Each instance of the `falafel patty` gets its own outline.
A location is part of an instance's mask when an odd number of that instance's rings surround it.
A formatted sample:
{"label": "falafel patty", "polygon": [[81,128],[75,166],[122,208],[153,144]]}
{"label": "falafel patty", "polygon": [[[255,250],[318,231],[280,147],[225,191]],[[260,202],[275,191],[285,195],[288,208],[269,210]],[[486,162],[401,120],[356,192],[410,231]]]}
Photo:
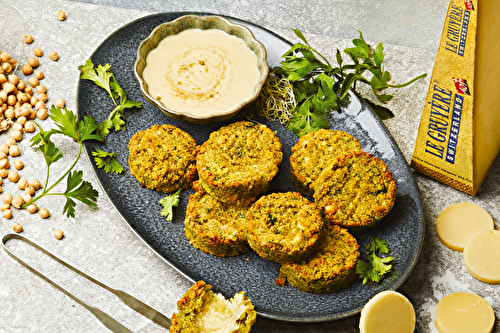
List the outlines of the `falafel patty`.
{"label": "falafel patty", "polygon": [[246,217],[249,206],[234,204],[222,203],[204,191],[198,180],[193,183],[195,193],[190,195],[188,204],[186,209],[185,226],[184,228],[186,236],[194,247],[213,255],[223,257],[239,255],[250,251],[246,236]]}
{"label": "falafel patty", "polygon": [[163,125],[153,125],[151,128],[135,133],[130,140],[128,145],[129,151],[129,155],[128,162],[131,174],[142,184],[149,188],[167,193],[189,188],[196,177],[196,163],[197,145],[194,139],[186,132],[172,125],[165,124]]}
{"label": "falafel patty", "polygon": [[172,324],[169,329],[169,333],[202,333],[206,332],[221,333],[249,333],[256,320],[257,315],[253,305],[250,300],[243,291],[236,294],[229,300],[225,299],[223,295],[213,293],[211,285],[207,284],[203,281],[199,281],[190,287],[177,303],[178,313],[174,313],[171,318]]}
{"label": "falafel patty", "polygon": [[362,151],[361,146],[358,140],[346,132],[337,130],[327,129],[320,129],[320,130],[303,135],[292,148],[292,152],[290,157],[291,179],[294,185],[305,195],[312,197],[314,193],[314,183],[323,169],[328,166],[334,158],[343,153],[354,151]]}
{"label": "falafel patty", "polygon": [[223,127],[211,133],[209,139],[200,146],[196,164],[201,184],[208,193],[222,202],[248,204],[252,202],[267,189],[271,181],[278,172],[278,167],[282,160],[283,155],[281,150],[282,146],[276,134],[266,126],[248,121],[239,121]]}
{"label": "falafel patty", "polygon": [[254,250],[263,258],[278,262],[283,262],[299,260],[311,254],[314,250],[323,228],[323,222],[317,207],[298,192],[287,192],[283,193],[274,193],[263,196],[252,205],[247,216],[247,240],[250,246]]}
{"label": "falafel patty", "polygon": [[356,279],[355,266],[360,255],[358,242],[347,230],[336,225],[325,225],[324,231],[318,246],[317,251],[311,256],[300,261],[294,262],[283,263],[280,268],[281,276],[293,286],[298,289],[305,292],[322,293],[329,293],[343,288]]}
{"label": "falafel patty", "polygon": [[391,211],[394,205],[396,197],[396,184],[393,176],[384,162],[373,155],[365,152],[355,152],[348,154],[344,154],[338,157],[327,167],[320,174],[315,184],[314,198],[326,222],[340,225],[347,228],[360,229],[374,226]]}

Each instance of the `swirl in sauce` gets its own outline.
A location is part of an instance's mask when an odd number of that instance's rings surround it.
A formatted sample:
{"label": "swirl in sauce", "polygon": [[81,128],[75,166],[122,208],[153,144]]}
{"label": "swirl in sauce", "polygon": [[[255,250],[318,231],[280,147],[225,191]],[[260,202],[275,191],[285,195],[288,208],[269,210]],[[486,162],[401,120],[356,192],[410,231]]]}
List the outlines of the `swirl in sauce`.
{"label": "swirl in sauce", "polygon": [[257,57],[246,45],[243,40],[216,29],[201,30],[197,29],[190,29],[163,39],[156,48],[148,54],[144,71],[144,79],[148,85],[150,94],[158,100],[168,109],[193,115],[204,115],[231,110],[253,95],[255,86],[259,79],[259,70],[257,66]]}

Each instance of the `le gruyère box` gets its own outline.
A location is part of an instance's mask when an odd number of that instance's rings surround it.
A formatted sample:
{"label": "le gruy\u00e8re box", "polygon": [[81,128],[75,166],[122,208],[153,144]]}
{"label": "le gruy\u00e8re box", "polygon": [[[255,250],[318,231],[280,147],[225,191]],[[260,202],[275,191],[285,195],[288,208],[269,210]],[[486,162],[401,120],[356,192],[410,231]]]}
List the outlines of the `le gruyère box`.
{"label": "le gruy\u00e8re box", "polygon": [[411,164],[412,168],[439,181],[472,195],[477,193],[500,149],[500,0],[451,0],[448,9],[421,118]]}

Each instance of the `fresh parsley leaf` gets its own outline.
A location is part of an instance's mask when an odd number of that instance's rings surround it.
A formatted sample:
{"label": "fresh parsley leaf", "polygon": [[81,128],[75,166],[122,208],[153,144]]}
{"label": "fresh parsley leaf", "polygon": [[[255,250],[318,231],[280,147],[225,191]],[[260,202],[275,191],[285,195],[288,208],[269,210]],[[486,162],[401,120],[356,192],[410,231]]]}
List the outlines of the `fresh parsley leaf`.
{"label": "fresh parsley leaf", "polygon": [[75,209],[74,209],[76,205],[73,199],[76,199],[84,203],[89,206],[93,207],[97,206],[97,202],[98,192],[93,188],[91,183],[82,179],[83,171],[75,171],[69,173],[67,179],[67,189],[63,194],[67,200],[65,205],[63,209],[63,214],[65,214],[69,217],[75,217]]}
{"label": "fresh parsley leaf", "polygon": [[181,189],[180,189],[173,194],[167,195],[159,201],[159,202],[162,207],[161,212],[160,210],[160,215],[164,217],[169,221],[172,221],[173,217],[173,207],[177,207],[179,205],[180,199],[180,195]]}
{"label": "fresh parsley leaf", "polygon": [[110,71],[111,65],[107,64],[103,66],[99,64],[97,68],[94,68],[94,65],[91,59],[87,59],[85,65],[79,66],[81,73],[80,77],[91,81],[108,92],[108,93],[113,100],[117,97],[115,93],[114,95],[110,85],[111,78],[115,76]]}
{"label": "fresh parsley leaf", "polygon": [[379,257],[378,254],[388,254],[390,251],[387,241],[369,236],[370,242],[365,246],[366,252],[366,261],[359,259],[356,265],[356,272],[363,281],[363,285],[369,282],[379,282],[385,275],[391,271],[392,267],[390,263],[394,258],[389,256],[385,257]]}
{"label": "fresh parsley leaf", "polygon": [[98,168],[104,168],[106,173],[113,172],[117,174],[122,173],[124,169],[119,163],[116,158],[118,153],[109,153],[98,149],[92,152],[95,161]]}

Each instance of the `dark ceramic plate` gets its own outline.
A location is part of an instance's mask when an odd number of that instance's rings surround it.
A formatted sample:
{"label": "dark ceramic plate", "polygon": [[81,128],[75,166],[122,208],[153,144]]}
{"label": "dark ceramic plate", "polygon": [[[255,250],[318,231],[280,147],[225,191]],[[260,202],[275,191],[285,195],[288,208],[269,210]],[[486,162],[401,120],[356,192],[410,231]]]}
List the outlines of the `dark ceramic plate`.
{"label": "dark ceramic plate", "polygon": [[[352,94],[350,105],[340,114],[333,114],[330,120],[332,128],[346,131],[358,138],[364,150],[375,155],[385,161],[397,181],[397,197],[394,209],[376,228],[367,232],[372,236],[388,240],[394,260],[393,273],[380,283],[364,285],[357,281],[341,291],[328,294],[303,293],[288,285],[281,287],[274,283],[279,274],[279,264],[265,260],[253,253],[227,258],[219,258],[204,253],[191,247],[183,232],[183,221],[188,197],[192,190],[182,192],[181,204],[176,209],[173,223],[160,216],[160,206],[158,202],[165,194],[142,187],[130,173],[128,167],[128,142],[134,133],[148,128],[154,124],[170,123],[190,133],[200,145],[208,138],[209,133],[224,124],[218,123],[199,125],[171,119],[147,102],[141,94],[138,83],[134,76],[133,68],[139,43],[158,25],[188,13],[163,13],[144,17],[128,24],[116,31],[97,48],[91,57],[95,65],[109,63],[117,80],[127,93],[129,99],[143,102],[143,109],[125,112],[127,131],[114,132],[107,136],[105,144],[94,142],[86,143],[85,148],[93,164],[91,152],[97,148],[117,152],[119,162],[126,170],[120,175],[106,173],[94,165],[94,169],[104,192],[135,233],[159,256],[192,281],[203,280],[212,285],[215,291],[229,298],[243,289],[250,298],[260,316],[286,321],[305,322],[317,322],[339,319],[358,313],[369,299],[380,291],[397,289],[406,279],[414,267],[420,254],[424,235],[424,222],[418,191],[408,165],[386,128],[367,106]],[[106,119],[114,106],[106,92],[88,80],[79,80],[77,104],[79,118],[90,115],[100,122]],[[297,190],[291,185],[288,161],[291,149],[298,138],[279,124],[259,119],[278,133],[283,146],[284,159],[278,175],[271,184],[269,191]],[[249,23],[229,18],[248,27],[267,49],[269,67],[278,65],[284,52],[290,48],[290,43],[269,31]],[[367,242],[367,238],[362,238],[362,234],[355,234],[363,247]],[[245,115],[241,113],[235,120]]]}

